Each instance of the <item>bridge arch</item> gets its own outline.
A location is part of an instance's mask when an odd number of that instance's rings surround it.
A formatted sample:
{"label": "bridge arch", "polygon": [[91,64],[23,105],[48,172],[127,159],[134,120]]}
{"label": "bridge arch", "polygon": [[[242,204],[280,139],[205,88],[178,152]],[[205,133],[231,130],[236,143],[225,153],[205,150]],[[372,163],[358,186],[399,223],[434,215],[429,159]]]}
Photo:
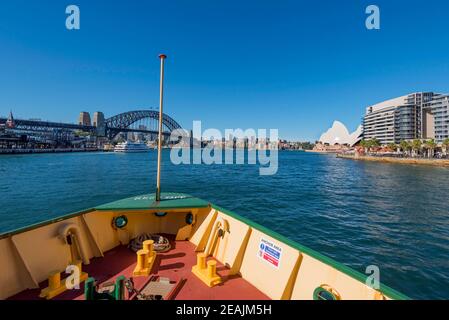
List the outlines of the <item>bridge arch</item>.
{"label": "bridge arch", "polygon": [[[124,131],[128,131],[131,126],[141,120],[146,119],[152,119],[157,121],[158,124],[159,120],[159,112],[152,110],[139,110],[137,111],[131,111],[119,114],[105,120],[106,130],[111,138],[116,135],[123,130]],[[163,132],[165,136],[170,134],[174,130],[182,128],[174,119],[166,114],[163,114]],[[154,132],[158,129],[154,128]]]}
{"label": "bridge arch", "polygon": [[[110,128],[125,129],[127,128],[136,122],[143,119],[148,118],[159,120],[159,112],[152,110],[141,110],[139,111],[131,111],[120,114],[112,117],[105,120],[106,126]],[[182,127],[172,118],[166,114],[163,114],[163,125],[171,132]]]}

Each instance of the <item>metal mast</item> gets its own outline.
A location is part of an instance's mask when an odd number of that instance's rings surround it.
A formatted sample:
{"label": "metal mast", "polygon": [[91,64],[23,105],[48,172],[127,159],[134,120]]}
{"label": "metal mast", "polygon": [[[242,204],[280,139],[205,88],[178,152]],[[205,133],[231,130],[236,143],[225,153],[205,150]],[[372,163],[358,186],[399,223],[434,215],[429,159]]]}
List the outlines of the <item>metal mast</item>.
{"label": "metal mast", "polygon": [[160,94],[159,117],[159,122],[158,145],[158,153],[157,176],[157,182],[156,197],[156,201],[161,201],[161,171],[162,149],[162,141],[163,119],[163,105],[164,83],[164,63],[167,56],[163,54],[159,55],[161,64],[160,79]]}

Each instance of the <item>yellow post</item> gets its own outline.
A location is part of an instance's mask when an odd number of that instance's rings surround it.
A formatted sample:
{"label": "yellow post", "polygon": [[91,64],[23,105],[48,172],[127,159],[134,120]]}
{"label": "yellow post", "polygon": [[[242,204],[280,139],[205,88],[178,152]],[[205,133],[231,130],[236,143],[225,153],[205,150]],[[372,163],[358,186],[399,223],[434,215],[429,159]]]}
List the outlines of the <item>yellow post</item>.
{"label": "yellow post", "polygon": [[204,253],[199,253],[197,256],[197,265],[198,269],[205,269],[206,267],[206,259],[207,255]]}
{"label": "yellow post", "polygon": [[208,286],[212,287],[222,283],[222,279],[216,272],[217,262],[213,260],[206,263],[207,255],[206,253],[199,253],[197,256],[197,265],[192,267],[192,273],[195,275]]}
{"label": "yellow post", "polygon": [[82,261],[78,260],[72,263],[72,265],[76,266],[78,268],[80,276],[80,282],[83,282],[87,280],[88,278],[88,273],[82,271]]}
{"label": "yellow post", "polygon": [[137,252],[138,258],[138,260],[137,265],[140,270],[147,268],[148,264],[148,251],[146,250],[140,250]]}
{"label": "yellow post", "polygon": [[[137,252],[137,263],[133,273],[134,276],[149,276],[151,272],[152,267],[156,259],[156,254],[153,253],[151,256],[149,250],[142,249]],[[145,246],[148,247],[149,243]]]}
{"label": "yellow post", "polygon": [[216,261],[209,261],[207,264],[207,273],[209,278],[213,278],[216,277]]}
{"label": "yellow post", "polygon": [[81,261],[77,261],[76,263],[75,261],[75,265],[78,269],[81,275],[82,273],[82,263]]}
{"label": "yellow post", "polygon": [[150,258],[153,254],[154,252],[153,248],[154,250],[154,241],[152,240],[147,240],[143,242],[143,250],[145,250],[149,252],[149,256]]}
{"label": "yellow post", "polygon": [[48,286],[50,290],[54,290],[60,287],[61,281],[61,276],[60,272],[55,271],[51,273],[48,279]]}
{"label": "yellow post", "polygon": [[[66,279],[61,281],[61,273],[57,271],[54,271],[49,274],[48,281],[48,287],[41,290],[39,297],[49,299],[51,299],[59,295],[68,290],[66,283]],[[82,272],[82,261],[77,261],[70,266],[75,266],[79,269],[80,275],[79,279],[81,283],[87,280],[88,276],[87,272]]]}

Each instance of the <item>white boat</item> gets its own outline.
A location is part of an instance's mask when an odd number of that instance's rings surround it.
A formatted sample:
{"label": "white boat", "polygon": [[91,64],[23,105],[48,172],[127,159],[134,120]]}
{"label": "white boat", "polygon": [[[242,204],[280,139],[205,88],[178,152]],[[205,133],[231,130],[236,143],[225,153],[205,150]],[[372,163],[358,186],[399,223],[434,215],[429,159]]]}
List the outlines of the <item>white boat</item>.
{"label": "white boat", "polygon": [[128,141],[117,144],[114,149],[114,152],[121,153],[130,153],[147,152],[150,150],[148,146],[145,143],[141,142],[133,142]]}

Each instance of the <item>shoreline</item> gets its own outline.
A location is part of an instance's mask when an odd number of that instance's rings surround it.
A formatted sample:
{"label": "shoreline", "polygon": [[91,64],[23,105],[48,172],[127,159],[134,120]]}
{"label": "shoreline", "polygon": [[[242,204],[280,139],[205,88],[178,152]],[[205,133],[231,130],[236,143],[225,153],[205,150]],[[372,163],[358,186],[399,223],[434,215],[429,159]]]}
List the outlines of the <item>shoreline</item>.
{"label": "shoreline", "polygon": [[5,155],[14,155],[35,154],[39,154],[60,153],[72,153],[89,152],[93,152],[104,151],[102,150],[97,148],[81,149],[71,149],[67,148],[69,149],[0,149],[0,156]]}
{"label": "shoreline", "polygon": [[449,159],[434,159],[412,158],[397,158],[381,156],[377,157],[373,156],[360,156],[341,154],[337,154],[337,158],[359,161],[369,161],[374,162],[393,163],[400,164],[417,165],[421,165],[439,167],[449,167]]}
{"label": "shoreline", "polygon": [[330,155],[334,154],[338,154],[338,152],[336,151],[324,151],[308,150],[303,150],[308,153],[324,154],[330,154]]}

